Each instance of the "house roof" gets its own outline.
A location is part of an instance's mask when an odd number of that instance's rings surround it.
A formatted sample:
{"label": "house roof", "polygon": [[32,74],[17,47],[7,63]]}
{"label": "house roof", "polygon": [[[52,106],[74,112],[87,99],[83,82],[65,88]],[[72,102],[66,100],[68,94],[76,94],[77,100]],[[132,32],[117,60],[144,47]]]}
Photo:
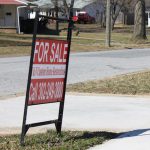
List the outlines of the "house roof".
{"label": "house roof", "polygon": [[0,0],[0,4],[3,5],[11,5],[9,4],[14,5],[26,5],[28,4],[24,1],[20,0]]}

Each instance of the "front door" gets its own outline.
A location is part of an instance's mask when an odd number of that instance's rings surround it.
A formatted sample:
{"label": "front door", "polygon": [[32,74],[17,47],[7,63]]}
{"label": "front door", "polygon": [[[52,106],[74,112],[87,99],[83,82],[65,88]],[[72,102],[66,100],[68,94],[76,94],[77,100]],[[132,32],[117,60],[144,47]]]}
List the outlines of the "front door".
{"label": "front door", "polygon": [[12,5],[7,5],[9,6],[5,7],[5,26],[8,27],[16,27],[16,7]]}

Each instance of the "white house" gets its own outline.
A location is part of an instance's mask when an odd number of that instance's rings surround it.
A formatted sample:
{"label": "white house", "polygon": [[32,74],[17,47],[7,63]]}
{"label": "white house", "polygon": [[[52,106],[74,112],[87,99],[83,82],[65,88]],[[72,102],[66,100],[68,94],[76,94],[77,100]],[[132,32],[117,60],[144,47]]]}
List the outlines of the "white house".
{"label": "white house", "polygon": [[25,10],[21,10],[19,14],[19,15],[18,17],[18,12],[20,8],[27,7],[27,2],[18,0],[0,0],[0,27],[3,28],[17,28],[18,26],[18,21],[19,17],[26,17],[27,13],[26,15]]}
{"label": "white house", "polygon": [[150,0],[145,0],[146,6],[147,19],[146,19],[148,23],[148,27],[150,27]]}
{"label": "white house", "polygon": [[147,17],[147,24],[149,28],[150,26],[150,8],[148,8],[146,9]]}
{"label": "white house", "polygon": [[31,19],[32,15],[31,8],[30,10],[31,3],[29,1],[25,0],[0,0],[0,28],[16,28],[18,33],[20,33],[20,20],[22,19],[26,20],[24,19]]}

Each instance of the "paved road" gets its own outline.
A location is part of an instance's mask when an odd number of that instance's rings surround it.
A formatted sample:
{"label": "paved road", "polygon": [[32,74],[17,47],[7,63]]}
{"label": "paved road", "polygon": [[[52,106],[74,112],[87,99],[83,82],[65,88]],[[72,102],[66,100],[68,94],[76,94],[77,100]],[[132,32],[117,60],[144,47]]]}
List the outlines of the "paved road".
{"label": "paved road", "polygon": [[[74,83],[82,81],[90,80],[95,79],[101,79],[106,77],[110,77],[116,75],[132,72],[148,69],[150,69],[150,49],[141,49],[135,50],[131,49],[133,50],[122,50],[102,52],[82,53],[73,54],[71,55],[69,71],[68,83]],[[13,94],[25,92],[28,72],[29,62],[29,57],[17,57],[15,58],[0,58],[0,96],[12,95]]]}

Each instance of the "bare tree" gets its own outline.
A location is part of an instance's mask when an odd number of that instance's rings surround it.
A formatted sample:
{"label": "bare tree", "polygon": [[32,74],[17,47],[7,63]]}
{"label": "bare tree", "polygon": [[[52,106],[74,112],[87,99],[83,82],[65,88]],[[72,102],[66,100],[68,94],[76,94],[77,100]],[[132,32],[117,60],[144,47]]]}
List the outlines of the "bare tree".
{"label": "bare tree", "polygon": [[123,7],[126,7],[126,5],[131,3],[131,0],[107,0],[106,9],[106,44],[104,44],[108,47],[110,47],[111,39],[111,29],[115,28],[114,27],[115,22],[120,12]]}
{"label": "bare tree", "polygon": [[69,16],[69,7],[66,0],[63,0],[63,5],[64,13],[65,13],[68,18]]}
{"label": "bare tree", "polygon": [[[134,1],[132,0],[111,0],[111,25],[113,30],[114,28],[114,26],[118,16],[119,16],[120,12],[124,10],[128,10],[128,9],[132,3]],[[105,16],[106,18],[105,12],[106,14],[106,0],[102,0],[104,9],[104,15],[102,16],[104,16],[102,20],[103,20],[102,24],[105,25],[104,21],[106,21]]]}
{"label": "bare tree", "polygon": [[134,0],[111,0],[111,4],[112,10],[111,8],[112,12],[111,14],[112,22],[111,20],[112,28],[113,30],[114,28],[114,27],[116,20],[119,15],[119,13],[123,10],[127,10],[130,6],[133,1]]}
{"label": "bare tree", "polygon": [[134,29],[133,38],[135,40],[143,39],[147,39],[146,34],[146,30],[145,15],[145,0],[137,0],[137,2],[135,8],[135,16],[134,23],[135,21],[134,25]]}
{"label": "bare tree", "polygon": [[[68,1],[70,0],[50,0],[50,2],[52,2],[54,6],[55,16],[57,18],[58,18],[58,13],[61,12],[67,16],[65,17],[69,17],[69,10]],[[59,22],[57,19],[56,23],[56,30],[58,33],[59,29]]]}
{"label": "bare tree", "polygon": [[68,3],[69,5],[69,0],[50,0],[50,2],[54,5],[55,9],[55,10],[60,12],[67,17],[69,16],[69,8]]}

